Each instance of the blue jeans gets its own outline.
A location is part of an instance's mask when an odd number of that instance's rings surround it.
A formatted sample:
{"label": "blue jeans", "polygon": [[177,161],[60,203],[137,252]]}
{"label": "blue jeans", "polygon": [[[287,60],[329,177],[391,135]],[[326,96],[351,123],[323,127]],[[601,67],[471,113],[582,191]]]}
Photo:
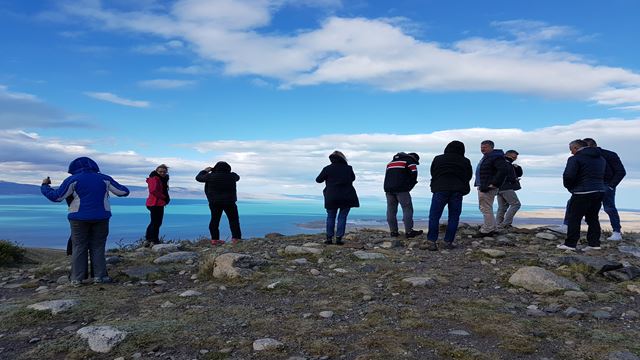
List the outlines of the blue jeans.
{"label": "blue jeans", "polygon": [[[347,217],[350,210],[349,207],[339,208],[339,214],[337,209],[326,209],[327,213],[326,230],[326,234],[328,238],[334,236],[334,234],[339,238],[343,237],[345,232],[346,227],[346,223]],[[338,221],[336,233],[334,230],[336,223],[336,216]]]}
{"label": "blue jeans", "polygon": [[621,232],[621,227],[620,219],[615,203],[615,196],[616,190],[610,188],[606,185],[603,200],[603,210],[608,214],[612,228],[613,232]]}
{"label": "blue jeans", "polygon": [[433,193],[429,215],[429,228],[427,236],[427,240],[435,241],[438,239],[439,229],[439,223],[445,206],[448,206],[448,219],[447,228],[445,234],[444,241],[450,243],[454,241],[457,230],[459,219],[462,209],[462,201],[463,195],[459,192],[446,191]]}

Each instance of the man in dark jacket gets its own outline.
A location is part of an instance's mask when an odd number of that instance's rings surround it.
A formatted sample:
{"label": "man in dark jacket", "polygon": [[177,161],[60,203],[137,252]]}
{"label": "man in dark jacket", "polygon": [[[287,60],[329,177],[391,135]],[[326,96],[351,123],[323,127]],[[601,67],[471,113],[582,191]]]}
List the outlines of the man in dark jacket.
{"label": "man in dark jacket", "polygon": [[[325,208],[327,212],[326,231],[326,237],[325,244],[331,244],[335,233],[337,246],[345,244],[342,239],[345,233],[347,216],[352,207],[359,207],[359,200],[353,184],[355,180],[355,175],[352,168],[347,162],[345,155],[339,151],[334,151],[329,157],[331,164],[323,168],[317,177],[316,182],[321,183],[325,181],[326,185],[323,191]],[[336,217],[338,221],[337,230],[335,229]]]}
{"label": "man in dark jacket", "polygon": [[72,286],[80,286],[82,281],[87,277],[88,260],[88,252],[91,256],[95,283],[107,283],[113,281],[107,274],[105,251],[105,247],[109,230],[109,220],[112,214],[108,198],[109,191],[117,196],[129,196],[129,190],[107,175],[101,173],[97,163],[88,157],[80,157],[71,162],[68,169],[71,176],[67,177],[57,189],[52,188],[50,177],[44,179],[41,188],[42,194],[50,200],[56,202],[60,202],[73,195],[69,207],[68,219],[71,227],[72,253],[72,268],[70,282]]}
{"label": "man in dark jacket", "polygon": [[615,203],[615,199],[616,189],[619,184],[626,175],[626,171],[619,157],[615,152],[598,147],[596,141],[591,138],[585,138],[584,140],[590,147],[594,147],[600,150],[602,156],[606,162],[605,174],[604,178],[605,186],[605,190],[603,200],[603,209],[608,214],[612,228],[612,235],[606,240],[617,241],[622,240],[620,218]]}
{"label": "man in dark jacket", "polygon": [[419,165],[419,156],[415,153],[407,153],[401,152],[394,155],[392,161],[387,164],[384,182],[384,189],[387,201],[387,221],[389,225],[391,236],[395,237],[399,236],[398,224],[396,216],[399,203],[402,208],[405,231],[405,237],[410,238],[421,235],[423,230],[413,230],[413,207],[410,192],[417,183],[417,165]]}
{"label": "man in dark jacket", "polygon": [[494,142],[490,140],[483,140],[480,149],[483,156],[478,164],[476,169],[474,186],[478,188],[478,196],[479,208],[483,216],[483,223],[477,236],[481,237],[493,235],[496,229],[495,219],[493,211],[493,203],[500,187],[503,183],[505,179],[507,171],[507,164],[504,158],[504,152],[499,149],[494,149]]}
{"label": "man in dark jacket", "polygon": [[569,201],[567,238],[564,243],[557,245],[558,249],[575,251],[580,235],[580,225],[584,216],[588,226],[587,236],[588,246],[583,250],[599,250],[601,231],[598,215],[602,202],[605,186],[604,181],[606,162],[598,148],[590,147],[582,140],[574,140],[568,145],[573,156],[568,159],[563,175],[563,183],[572,195]]}
{"label": "man in dark jacket", "polygon": [[469,194],[470,190],[469,183],[473,175],[471,163],[465,156],[465,145],[459,141],[452,141],[446,147],[443,154],[435,157],[430,167],[431,179],[430,187],[433,194],[429,214],[429,228],[426,239],[430,241],[427,249],[434,251],[438,249],[437,244],[440,218],[446,205],[448,209],[448,216],[447,227],[444,238],[444,249],[454,249],[453,243],[459,222],[459,218],[462,210],[462,202],[463,196]]}
{"label": "man in dark jacket", "polygon": [[205,183],[205,193],[207,197],[211,214],[211,219],[209,225],[212,246],[224,244],[224,240],[220,239],[219,224],[223,211],[228,219],[231,231],[233,243],[237,243],[241,238],[241,233],[238,210],[236,203],[237,199],[236,182],[240,179],[238,175],[231,171],[231,166],[224,161],[220,161],[213,167],[208,167],[201,171],[196,177],[196,181]]}
{"label": "man in dark jacket", "polygon": [[513,163],[517,158],[519,154],[516,150],[508,150],[505,154],[505,158],[507,166],[507,175],[504,182],[500,187],[497,195],[498,207],[496,218],[497,228],[503,230],[511,227],[514,216],[521,206],[519,199],[516,193],[517,190],[521,189],[520,181],[519,181],[523,174],[522,168],[518,165]]}

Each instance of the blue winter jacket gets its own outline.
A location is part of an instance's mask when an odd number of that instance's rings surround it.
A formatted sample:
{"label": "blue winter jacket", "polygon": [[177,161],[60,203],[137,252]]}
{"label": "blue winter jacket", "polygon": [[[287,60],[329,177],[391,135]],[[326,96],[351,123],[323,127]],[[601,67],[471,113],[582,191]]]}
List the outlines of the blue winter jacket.
{"label": "blue winter jacket", "polygon": [[69,209],[68,220],[102,220],[110,218],[111,214],[109,200],[109,191],[118,196],[125,196],[129,195],[129,190],[124,186],[118,183],[109,176],[100,173],[98,165],[91,159],[87,157],[81,157],[72,161],[69,166],[68,172],[72,175],[64,180],[62,184],[56,190],[46,183],[41,186],[41,193],[53,202],[60,202],[72,194],[73,200],[69,205]]}
{"label": "blue winter jacket", "polygon": [[604,192],[605,186],[604,180],[606,164],[605,159],[601,156],[601,152],[598,148],[592,147],[584,147],[568,159],[563,175],[563,185],[572,193]]}

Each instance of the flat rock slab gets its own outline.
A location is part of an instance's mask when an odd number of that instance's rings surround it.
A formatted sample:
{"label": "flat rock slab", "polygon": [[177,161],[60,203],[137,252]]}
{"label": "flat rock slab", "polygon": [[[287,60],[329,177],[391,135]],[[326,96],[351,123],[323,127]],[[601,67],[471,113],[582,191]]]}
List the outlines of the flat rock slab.
{"label": "flat rock slab", "polygon": [[580,264],[585,265],[592,269],[595,273],[601,274],[608,271],[615,270],[623,268],[623,264],[600,257],[589,256],[575,255],[565,256],[560,258],[560,264],[565,265]]}
{"label": "flat rock slab", "polygon": [[318,255],[322,253],[322,249],[314,246],[315,247],[307,246],[298,246],[290,245],[285,247],[285,251],[284,249],[285,254],[297,255],[310,254],[314,255]]}
{"label": "flat rock slab", "polygon": [[384,254],[372,252],[359,251],[355,251],[353,254],[355,257],[361,260],[371,260],[382,259],[386,259],[386,257]]}
{"label": "flat rock slab", "polygon": [[487,255],[492,258],[501,258],[505,256],[506,256],[506,252],[501,250],[493,249],[482,249],[481,252]]}
{"label": "flat rock slab", "polygon": [[180,251],[167,254],[155,259],[153,262],[156,264],[161,264],[179,262],[185,262],[189,260],[195,260],[198,258],[198,254],[194,252]]}
{"label": "flat rock slab", "polygon": [[248,278],[252,276],[254,268],[268,264],[265,260],[255,258],[251,255],[236,253],[226,253],[216,257],[214,263],[213,276],[216,278]]}
{"label": "flat rock slab", "polygon": [[452,335],[463,336],[468,336],[472,335],[468,332],[463,330],[452,330],[448,333]]}
{"label": "flat rock slab", "polygon": [[624,267],[620,269],[605,272],[604,275],[609,278],[614,280],[621,281],[626,281],[633,280],[640,277],[640,268],[633,266],[627,266],[629,267]]}
{"label": "flat rock slab", "polygon": [[262,338],[264,339],[259,339],[254,341],[253,343],[253,347],[254,351],[265,351],[282,349],[285,345],[283,343],[274,339],[268,338]]}
{"label": "flat rock slab", "polygon": [[510,278],[509,281],[512,285],[518,286],[539,294],[546,294],[561,291],[570,290],[581,291],[580,287],[575,283],[567,279],[542,268],[533,266],[519,268]]}
{"label": "flat rock slab", "polygon": [[432,278],[426,277],[410,277],[408,278],[404,278],[401,282],[407,283],[414,287],[432,287],[437,283]]}
{"label": "flat rock slab", "polygon": [[156,244],[151,248],[153,252],[160,253],[168,253],[175,252],[179,251],[179,245],[177,244]]}
{"label": "flat rock slab", "polygon": [[78,304],[78,300],[53,300],[41,302],[27,306],[26,308],[41,311],[50,311],[53,315],[66,311],[70,309],[74,306]]}
{"label": "flat rock slab", "polygon": [[82,339],[87,339],[90,349],[96,352],[103,353],[109,353],[115,346],[126,338],[127,332],[118,330],[118,329],[108,326],[87,326],[89,327],[84,327],[78,330],[77,333]]}
{"label": "flat rock slab", "polygon": [[618,250],[621,252],[630,254],[637,257],[640,257],[640,247],[630,246],[624,245],[622,245],[618,247]]}
{"label": "flat rock slab", "polygon": [[535,235],[536,239],[537,238],[545,240],[550,240],[550,241],[558,239],[557,238],[557,236],[553,234],[546,232],[540,232]]}

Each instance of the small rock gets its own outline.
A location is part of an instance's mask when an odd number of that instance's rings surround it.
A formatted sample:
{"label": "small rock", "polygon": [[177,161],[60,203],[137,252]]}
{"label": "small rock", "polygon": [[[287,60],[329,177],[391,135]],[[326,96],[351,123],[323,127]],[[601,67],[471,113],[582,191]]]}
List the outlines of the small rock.
{"label": "small rock", "polygon": [[277,281],[268,285],[267,286],[266,288],[269,289],[275,289],[276,287],[280,282],[281,281]]}
{"label": "small rock", "polygon": [[40,311],[50,311],[54,315],[68,310],[77,304],[79,302],[76,300],[53,300],[41,302],[27,306],[27,308]]}
{"label": "small rock", "polygon": [[452,335],[465,336],[470,336],[470,333],[466,331],[462,330],[452,330],[448,333]]}
{"label": "small rock", "polygon": [[32,337],[29,341],[29,344],[31,344],[39,342],[41,339],[37,337],[33,338]]}
{"label": "small rock", "polygon": [[158,280],[154,281],[154,284],[157,285],[162,285],[167,284],[167,281],[161,280]]}
{"label": "small rock", "polygon": [[321,272],[319,270],[315,269],[310,269],[310,273],[315,276],[321,275],[320,274]]}
{"label": "small rock", "polygon": [[60,285],[64,285],[68,283],[69,283],[69,277],[66,275],[62,275],[64,276],[60,276],[57,280],[56,283]]}
{"label": "small rock", "polygon": [[167,254],[155,259],[153,262],[156,264],[161,264],[177,262],[185,262],[189,260],[193,260],[192,261],[198,257],[198,254],[194,252],[178,251],[179,252],[174,252]]}
{"label": "small rock", "polygon": [[493,258],[501,258],[505,256],[506,254],[506,252],[501,250],[493,249],[482,249],[481,252]]}
{"label": "small rock", "polygon": [[156,244],[150,249],[154,252],[159,253],[168,253],[175,252],[179,251],[179,246],[176,244]]}
{"label": "small rock", "polygon": [[321,245],[319,243],[313,242],[308,242],[301,245],[304,247],[320,247]]}
{"label": "small rock", "polygon": [[302,255],[306,254],[319,255],[323,252],[322,248],[313,247],[307,246],[306,247],[302,246],[298,246],[288,245],[290,246],[286,246],[284,250],[285,254],[296,255]]}
{"label": "small rock", "polygon": [[365,301],[370,301],[372,300],[372,296],[370,295],[364,295],[362,299]]}
{"label": "small rock", "polygon": [[254,351],[265,351],[282,349],[284,346],[284,344],[274,339],[268,338],[262,338],[264,339],[259,339],[254,341],[253,343],[253,347]]}
{"label": "small rock", "polygon": [[565,292],[564,293],[565,298],[566,297],[578,299],[588,300],[589,298],[587,294],[581,291],[567,291]]}
{"label": "small rock", "polygon": [[528,316],[537,317],[542,317],[547,316],[547,313],[537,308],[528,308],[526,312],[527,317]]}
{"label": "small rock", "polygon": [[106,264],[111,265],[115,265],[123,261],[123,258],[119,256],[109,256],[105,258]]}
{"label": "small rock", "polygon": [[581,316],[585,313],[573,307],[570,307],[563,311],[563,315],[568,318],[579,316]]}
{"label": "small rock", "polygon": [[640,314],[637,312],[633,310],[628,310],[622,314],[622,318],[632,320],[636,320],[636,319],[640,318]]}
{"label": "small rock", "polygon": [[519,268],[509,279],[510,284],[521,287],[539,294],[545,294],[563,290],[574,290],[579,291],[580,289],[578,285],[571,281],[542,268],[533,266]]}
{"label": "small rock", "polygon": [[619,351],[613,352],[608,355],[607,360],[640,360],[640,357],[630,352],[625,350],[626,351]]}
{"label": "small rock", "polygon": [[183,297],[193,297],[202,295],[202,293],[198,291],[194,290],[188,290],[183,292],[178,296]]}
{"label": "small rock", "polygon": [[159,306],[162,308],[166,308],[175,307],[175,304],[169,301],[165,301],[164,303]]}
{"label": "small rock", "polygon": [[403,282],[410,284],[415,287],[421,286],[422,287],[433,287],[436,283],[432,278],[426,277],[408,277],[410,278],[406,278],[402,279],[402,283]]}
{"label": "small rock", "polygon": [[631,292],[634,292],[640,294],[640,286],[634,284],[631,284],[627,285],[627,290]]}
{"label": "small rock", "polygon": [[597,310],[599,311],[596,311],[591,314],[593,318],[601,320],[606,320],[611,318],[613,316],[607,311],[601,310]]}
{"label": "small rock", "polygon": [[323,311],[319,313],[319,316],[323,318],[331,318],[334,314],[334,312],[332,311]]}
{"label": "small rock", "polygon": [[298,258],[291,261],[298,265],[305,265],[309,263],[309,261],[305,258]]}
{"label": "small rock", "polygon": [[355,251],[353,254],[355,257],[361,260],[369,260],[382,259],[386,259],[386,257],[384,254],[372,252],[359,251]]}
{"label": "small rock", "polygon": [[36,291],[34,292],[41,292],[48,291],[49,287],[47,286],[40,286],[34,290]]}
{"label": "small rock", "polygon": [[126,338],[127,333],[125,332],[109,326],[87,326],[89,327],[84,327],[78,330],[77,333],[82,338],[88,340],[89,346],[94,352],[107,353],[115,346]]}
{"label": "small rock", "polygon": [[333,270],[338,273],[347,273],[348,271],[346,269],[340,268],[334,268]]}
{"label": "small rock", "polygon": [[551,240],[556,240],[557,238],[556,236],[550,233],[544,232],[540,232],[535,235],[535,237],[540,239],[553,241]]}

